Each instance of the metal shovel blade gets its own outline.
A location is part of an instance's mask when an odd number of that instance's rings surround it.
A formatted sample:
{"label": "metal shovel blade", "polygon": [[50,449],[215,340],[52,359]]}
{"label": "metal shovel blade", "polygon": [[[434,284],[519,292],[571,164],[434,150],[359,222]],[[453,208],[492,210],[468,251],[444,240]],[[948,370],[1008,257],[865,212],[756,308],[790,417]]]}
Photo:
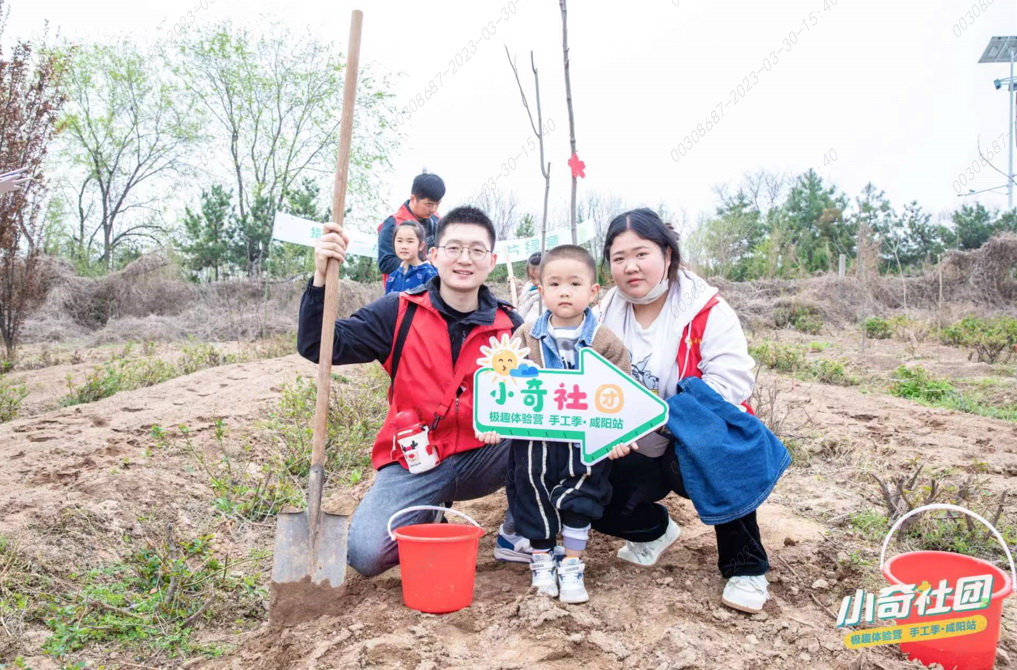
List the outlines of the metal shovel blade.
{"label": "metal shovel blade", "polygon": [[300,582],[309,577],[312,584],[338,588],[344,584],[347,560],[348,516],[321,512],[318,527],[319,537],[316,543],[312,542],[309,514],[306,510],[301,512],[279,513],[277,519],[272,583],[279,584]]}
{"label": "metal shovel blade", "polygon": [[273,625],[285,627],[299,624],[323,616],[340,614],[345,585],[349,516],[320,512],[317,543],[313,541],[308,511],[297,513],[280,513],[277,519],[269,617]]}

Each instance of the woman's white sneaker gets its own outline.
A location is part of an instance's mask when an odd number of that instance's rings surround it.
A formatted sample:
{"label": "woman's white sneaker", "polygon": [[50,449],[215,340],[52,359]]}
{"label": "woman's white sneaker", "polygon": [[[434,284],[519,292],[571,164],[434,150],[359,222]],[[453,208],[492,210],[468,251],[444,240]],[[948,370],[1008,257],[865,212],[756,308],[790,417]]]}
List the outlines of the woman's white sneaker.
{"label": "woman's white sneaker", "polygon": [[735,576],[729,579],[725,587],[722,598],[723,604],[737,610],[753,614],[761,612],[768,598],[768,582],[764,574],[757,576]]}
{"label": "woman's white sneaker", "polygon": [[542,552],[540,553],[535,553],[530,564],[531,574],[531,587],[535,589],[538,593],[554,597],[558,596],[557,562],[551,554]]}
{"label": "woman's white sneaker", "polygon": [[649,542],[636,542],[628,541],[617,553],[617,558],[642,566],[651,566],[655,564],[662,553],[680,537],[680,528],[671,517],[664,535],[657,539]]}

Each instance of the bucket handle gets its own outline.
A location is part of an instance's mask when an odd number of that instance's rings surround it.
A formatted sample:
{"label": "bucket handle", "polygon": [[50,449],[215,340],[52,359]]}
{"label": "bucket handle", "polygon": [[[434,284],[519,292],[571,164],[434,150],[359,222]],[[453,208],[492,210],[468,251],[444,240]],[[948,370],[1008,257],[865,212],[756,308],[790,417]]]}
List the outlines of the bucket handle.
{"label": "bucket handle", "polygon": [[396,538],[392,531],[392,523],[397,517],[409,512],[422,511],[439,511],[445,513],[451,512],[464,518],[473,525],[479,528],[484,528],[468,515],[460,511],[442,506],[424,505],[418,505],[405,508],[396,512],[389,518],[387,526],[387,531],[393,542]]}
{"label": "bucket handle", "polygon": [[902,524],[908,518],[924,511],[939,509],[962,512],[976,519],[988,528],[996,539],[1002,546],[1009,562],[1011,577],[1011,590],[1017,588],[1017,571],[1011,551],[1003,538],[994,526],[980,515],[967,509],[956,505],[939,503],[935,503],[917,508],[900,517],[891,528],[883,542],[879,565],[881,573],[883,570],[886,551],[890,540],[893,534]]}

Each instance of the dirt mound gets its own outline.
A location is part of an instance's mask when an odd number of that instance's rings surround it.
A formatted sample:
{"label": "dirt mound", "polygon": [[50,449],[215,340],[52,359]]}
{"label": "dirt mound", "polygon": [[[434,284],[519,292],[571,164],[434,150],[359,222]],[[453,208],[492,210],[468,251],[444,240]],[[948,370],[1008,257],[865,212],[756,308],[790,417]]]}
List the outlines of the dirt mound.
{"label": "dirt mound", "polygon": [[[992,238],[977,250],[966,252],[955,251],[948,253],[942,263],[942,273],[945,285],[952,287],[948,299],[954,300],[959,299],[961,291],[968,293],[968,298],[974,300],[981,299],[994,304],[1013,305],[1017,300],[1017,234],[1008,234]],[[934,279],[927,274],[926,279]]]}

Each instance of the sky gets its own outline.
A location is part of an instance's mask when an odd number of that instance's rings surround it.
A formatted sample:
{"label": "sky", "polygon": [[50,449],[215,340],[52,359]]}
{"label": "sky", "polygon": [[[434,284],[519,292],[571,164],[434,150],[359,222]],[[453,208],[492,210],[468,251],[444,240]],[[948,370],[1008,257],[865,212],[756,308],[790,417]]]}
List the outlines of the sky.
{"label": "sky", "polygon": [[[760,169],[797,174],[812,167],[854,199],[868,180],[884,191],[898,209],[913,200],[937,214],[977,200],[994,209],[1006,207],[1005,189],[959,199],[956,182],[996,138],[1003,150],[992,162],[1006,173],[1007,96],[991,82],[1009,75],[1009,64],[977,64],[992,35],[1017,35],[1017,0],[782,0],[778,4],[741,0],[639,0],[625,3],[571,0],[568,18],[571,77],[577,152],[586,167],[579,191],[618,195],[627,205],[666,206],[694,220],[717,207],[714,185],[737,182],[742,174]],[[394,207],[408,196],[411,179],[423,169],[439,174],[448,187],[442,210],[469,199],[490,179],[503,193],[514,192],[525,209],[538,212],[544,191],[538,160],[526,144],[533,136],[504,48],[515,56],[530,104],[534,106],[531,50],[539,70],[548,159],[551,163],[551,210],[564,212],[569,200],[569,128],[562,57],[561,15],[556,0],[345,1],[181,0],[155,3],[142,0],[6,0],[10,13],[5,39],[37,35],[47,20],[51,31],[76,42],[122,36],[154,41],[159,25],[186,19],[208,24],[227,18],[251,27],[279,22],[339,43],[345,51],[352,8],[365,11],[361,59],[380,72],[391,72],[395,105],[410,111],[401,125],[402,142],[384,179],[385,199]],[[1006,176],[979,165],[962,190],[1004,186]],[[419,93],[424,105],[408,110]]]}

